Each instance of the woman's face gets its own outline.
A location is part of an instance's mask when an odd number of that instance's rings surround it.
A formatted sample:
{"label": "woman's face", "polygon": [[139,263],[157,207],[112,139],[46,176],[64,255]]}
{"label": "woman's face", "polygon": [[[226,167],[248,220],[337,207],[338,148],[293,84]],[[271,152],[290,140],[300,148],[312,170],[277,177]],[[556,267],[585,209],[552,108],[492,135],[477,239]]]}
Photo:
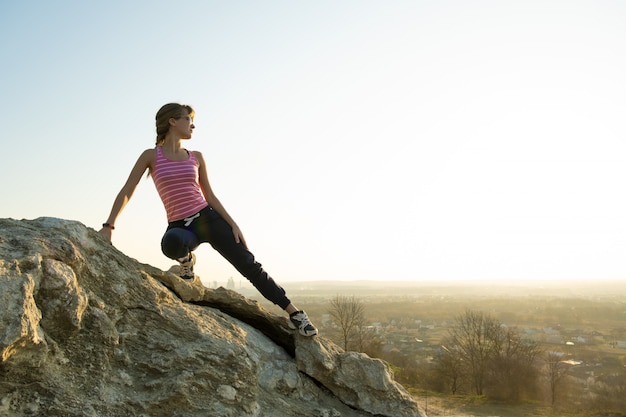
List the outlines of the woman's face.
{"label": "woman's face", "polygon": [[193,129],[195,129],[195,125],[193,123],[193,118],[188,114],[177,118],[170,119],[171,123],[170,130],[174,129],[176,133],[180,136],[181,139],[190,139],[193,133]]}

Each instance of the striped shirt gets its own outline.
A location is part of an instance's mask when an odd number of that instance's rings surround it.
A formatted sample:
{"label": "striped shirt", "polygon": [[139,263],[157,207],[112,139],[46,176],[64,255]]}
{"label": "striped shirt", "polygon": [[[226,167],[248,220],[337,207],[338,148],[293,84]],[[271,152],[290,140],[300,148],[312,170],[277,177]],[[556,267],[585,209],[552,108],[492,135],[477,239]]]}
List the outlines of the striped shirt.
{"label": "striped shirt", "polygon": [[166,158],[163,154],[161,146],[156,146],[156,160],[152,175],[157,191],[164,205],[166,211],[168,222],[184,219],[198,212],[208,206],[199,184],[199,163],[193,152],[187,151],[190,157],[186,160],[176,161]]}

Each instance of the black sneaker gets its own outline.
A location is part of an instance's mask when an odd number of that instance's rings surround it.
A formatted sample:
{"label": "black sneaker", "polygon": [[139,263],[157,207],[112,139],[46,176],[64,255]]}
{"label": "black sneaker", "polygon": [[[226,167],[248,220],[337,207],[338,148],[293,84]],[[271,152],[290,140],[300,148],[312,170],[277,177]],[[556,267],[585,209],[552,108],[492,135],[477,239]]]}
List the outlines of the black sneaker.
{"label": "black sneaker", "polygon": [[297,311],[297,312],[290,314],[288,324],[291,329],[298,329],[300,334],[304,336],[311,336],[315,335],[319,332],[312,324],[309,319],[307,315],[304,311]]}
{"label": "black sneaker", "polygon": [[192,280],[195,278],[195,274],[193,270],[194,265],[196,260],[195,254],[190,253],[188,260],[183,262],[179,262],[179,275],[182,279],[187,280]]}

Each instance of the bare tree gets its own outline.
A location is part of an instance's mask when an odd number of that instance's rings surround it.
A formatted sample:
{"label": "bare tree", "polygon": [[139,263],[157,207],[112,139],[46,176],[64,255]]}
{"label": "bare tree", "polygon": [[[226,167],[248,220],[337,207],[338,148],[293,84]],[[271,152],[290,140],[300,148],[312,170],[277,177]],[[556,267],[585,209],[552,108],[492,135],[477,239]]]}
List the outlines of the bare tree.
{"label": "bare tree", "polygon": [[536,372],[535,361],[541,350],[535,342],[522,339],[516,329],[500,326],[495,342],[494,356],[490,361],[489,378],[491,395],[500,399],[512,401],[517,401],[521,399],[523,394],[533,391],[536,387]]}
{"label": "bare tree", "polygon": [[355,341],[359,348],[363,347],[365,324],[365,308],[363,303],[354,296],[349,296],[337,295],[330,300],[330,308],[329,313],[333,319],[337,322],[340,328],[344,350],[348,350],[351,341]]}
{"label": "bare tree", "polygon": [[362,314],[354,319],[354,324],[353,329],[350,336],[350,344],[356,351],[362,352],[366,344],[367,340],[367,321],[364,314],[364,307],[363,310],[363,314]]}
{"label": "bare tree", "polygon": [[477,395],[487,394],[500,400],[518,401],[525,395],[533,394],[536,387],[536,359],[541,350],[535,342],[523,339],[516,328],[510,328],[501,324],[498,320],[481,312],[467,310],[458,317],[444,340],[440,352],[435,358],[434,369],[441,381],[445,383],[448,390],[454,393],[465,384]]}
{"label": "bare tree", "polygon": [[437,355],[435,363],[435,371],[437,375],[444,384],[451,394],[455,395],[461,389],[463,373],[463,365],[461,356],[456,348],[450,349],[444,345],[442,345]]}
{"label": "bare tree", "polygon": [[495,319],[480,312],[466,310],[461,316],[457,317],[455,325],[450,329],[449,338],[451,347],[458,351],[461,359],[464,363],[473,390],[476,395],[483,395],[485,383],[490,362],[498,348],[497,339],[500,328],[500,323]]}
{"label": "bare tree", "polygon": [[563,354],[559,352],[548,352],[547,357],[547,369],[550,393],[550,399],[551,405],[555,405],[559,384],[565,376],[569,367],[563,360]]}

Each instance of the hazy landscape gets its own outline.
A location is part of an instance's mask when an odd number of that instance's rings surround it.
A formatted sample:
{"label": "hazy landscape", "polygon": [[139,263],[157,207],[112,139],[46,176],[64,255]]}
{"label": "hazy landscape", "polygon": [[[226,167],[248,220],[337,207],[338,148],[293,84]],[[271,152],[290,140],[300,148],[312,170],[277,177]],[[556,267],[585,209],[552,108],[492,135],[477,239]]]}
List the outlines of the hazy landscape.
{"label": "hazy landscape", "polygon": [[[362,345],[360,350],[354,343],[348,350],[361,351],[389,362],[394,368],[397,379],[415,395],[430,415],[467,416],[626,416],[626,290],[626,281],[565,282],[503,282],[412,282],[330,281],[287,283],[283,285],[296,304],[304,308],[319,327],[321,334],[341,345],[341,329],[333,318],[331,301],[339,296],[350,297],[363,306],[367,337],[373,343]],[[451,331],[457,327],[459,318],[469,313],[478,314],[491,320],[533,346],[532,372],[524,383],[513,371],[514,382],[522,385],[513,397],[503,394],[493,387],[478,395],[460,371],[453,393],[449,388],[449,377],[442,374],[441,364]],[[244,282],[231,281],[229,286],[275,310]],[[516,385],[508,380],[501,385]]]}

